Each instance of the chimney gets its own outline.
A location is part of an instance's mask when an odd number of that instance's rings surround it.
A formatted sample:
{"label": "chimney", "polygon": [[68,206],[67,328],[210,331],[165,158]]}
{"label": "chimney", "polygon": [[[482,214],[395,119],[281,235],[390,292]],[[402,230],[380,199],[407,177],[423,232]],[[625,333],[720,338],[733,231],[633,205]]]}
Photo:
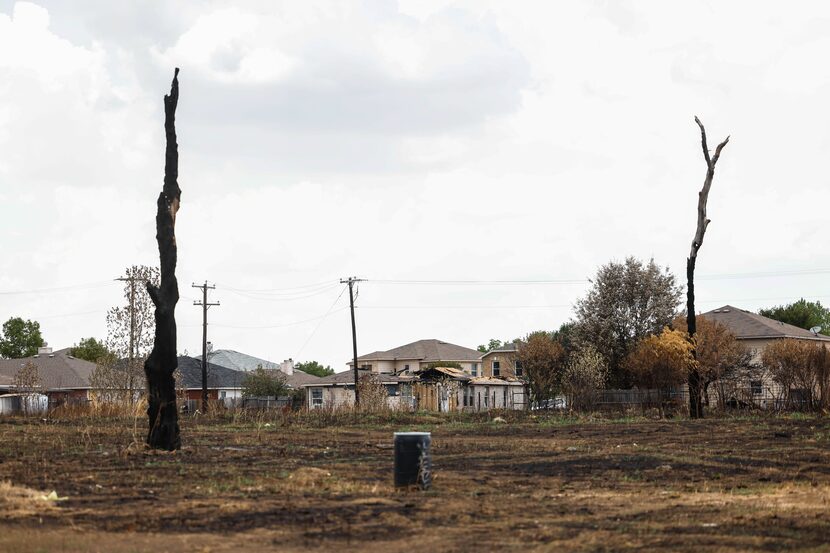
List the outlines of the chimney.
{"label": "chimney", "polygon": [[293,359],[289,358],[288,360],[284,360],[280,365],[280,370],[287,375],[293,375],[294,369],[294,364]]}

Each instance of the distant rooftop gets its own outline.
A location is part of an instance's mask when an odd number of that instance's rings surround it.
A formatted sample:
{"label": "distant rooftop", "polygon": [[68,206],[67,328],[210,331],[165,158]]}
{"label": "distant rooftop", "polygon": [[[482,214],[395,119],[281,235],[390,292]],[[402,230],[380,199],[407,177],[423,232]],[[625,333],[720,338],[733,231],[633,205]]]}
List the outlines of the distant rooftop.
{"label": "distant rooftop", "polygon": [[739,339],[764,338],[792,338],[825,341],[830,341],[830,337],[820,334],[816,335],[808,330],[789,324],[778,321],[728,305],[726,305],[701,315],[701,316],[724,325]]}
{"label": "distant rooftop", "polygon": [[424,362],[451,361],[470,361],[474,362],[479,360],[481,353],[477,350],[453,344],[436,339],[425,339],[384,351],[378,351],[358,357],[358,361],[383,360],[416,360]]}

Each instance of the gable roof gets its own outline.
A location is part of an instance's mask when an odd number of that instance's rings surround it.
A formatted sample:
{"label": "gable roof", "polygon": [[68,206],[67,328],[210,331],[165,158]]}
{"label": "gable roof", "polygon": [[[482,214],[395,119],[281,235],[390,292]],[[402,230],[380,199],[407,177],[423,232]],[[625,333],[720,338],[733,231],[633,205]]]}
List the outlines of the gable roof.
{"label": "gable roof", "polygon": [[51,353],[40,354],[18,359],[0,359],[0,375],[13,379],[17,373],[26,363],[30,362],[37,366],[38,374],[44,390],[77,389],[90,389],[89,379],[96,366],[95,363],[76,358],[70,355],[71,348],[65,348]]}
{"label": "gable roof", "polygon": [[[212,389],[219,388],[241,388],[245,376],[245,372],[232,369],[212,363],[207,363],[208,388]],[[201,373],[201,360],[194,357],[184,356],[177,357],[178,366],[184,387],[188,389],[200,389],[202,384]]]}
{"label": "gable roof", "polygon": [[778,321],[741,309],[727,305],[703,314],[700,316],[724,325],[739,339],[748,339],[757,338],[764,339],[789,338],[813,340],[830,342],[830,336],[818,335],[796,326]]}
{"label": "gable roof", "polygon": [[[251,371],[256,370],[260,365],[263,369],[270,370],[280,370],[280,364],[263,359],[233,350],[222,349],[212,352],[208,357],[210,364],[218,365],[230,369],[238,371]],[[284,376],[286,384],[291,388],[297,388],[305,384],[316,382],[320,378],[307,373],[299,369],[293,368],[293,374],[281,373]],[[201,355],[194,357],[201,362]]]}
{"label": "gable roof", "polygon": [[483,359],[488,356],[492,354],[499,353],[514,353],[518,352],[518,344],[515,342],[510,342],[492,350],[490,350],[480,355],[480,359]]}
{"label": "gable roof", "polygon": [[425,339],[384,351],[378,351],[358,357],[358,361],[379,360],[417,360],[423,362],[452,361],[470,361],[474,362],[479,360],[481,353],[476,350],[435,339]]}
{"label": "gable roof", "polygon": [[[314,382],[305,384],[304,387],[325,386],[343,386],[354,385],[354,370],[346,370],[321,378]],[[370,374],[378,378],[382,384],[393,384],[401,382],[410,382],[417,379],[415,377],[406,375],[395,375],[387,373],[372,373],[371,371],[358,369],[358,378]]]}
{"label": "gable roof", "polygon": [[[254,370],[259,366],[265,369],[278,369],[280,364],[233,350],[223,349],[214,351],[208,355],[208,359],[209,363],[220,365],[224,367],[239,371],[250,371]],[[198,355],[193,358],[201,360],[201,355]]]}

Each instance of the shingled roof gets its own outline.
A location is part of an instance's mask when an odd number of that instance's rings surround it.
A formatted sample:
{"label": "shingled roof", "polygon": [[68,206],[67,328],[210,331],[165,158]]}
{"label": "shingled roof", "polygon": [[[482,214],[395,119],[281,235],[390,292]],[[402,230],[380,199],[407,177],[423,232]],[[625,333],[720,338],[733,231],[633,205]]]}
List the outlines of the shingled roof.
{"label": "shingled roof", "polygon": [[[354,384],[354,370],[347,370],[335,374],[320,378],[317,381],[305,384],[304,387],[325,386],[346,386]],[[396,384],[402,382],[410,382],[418,379],[408,375],[395,375],[387,373],[372,373],[371,371],[358,369],[358,378],[370,374],[378,378],[382,384]]]}
{"label": "shingled roof", "polygon": [[13,359],[0,359],[0,375],[13,379],[17,373],[26,363],[31,362],[37,366],[38,374],[44,390],[89,389],[90,385],[89,379],[96,365],[87,361],[73,357],[70,353],[70,347],[48,353],[44,353],[23,358]]}
{"label": "shingled roof", "polygon": [[[212,389],[221,388],[241,388],[243,379],[246,375],[245,372],[235,370],[219,365],[212,363],[207,363],[208,388]],[[187,356],[180,356],[177,358],[178,366],[184,387],[190,389],[201,389],[201,359]]]}
{"label": "shingled roof", "polygon": [[[280,364],[233,350],[224,349],[212,352],[208,357],[210,363],[238,371],[252,371],[256,369],[260,366],[264,369],[269,370],[280,370]],[[285,377],[285,382],[290,388],[295,389],[307,384],[313,383],[320,379],[318,377],[307,373],[294,367],[293,374],[280,373]],[[196,359],[201,361],[201,356],[197,356]]]}
{"label": "shingled roof", "polygon": [[425,339],[384,351],[378,351],[358,357],[358,361],[381,360],[417,360],[423,362],[452,361],[459,362],[477,362],[481,355],[479,351],[435,339]]}
{"label": "shingled roof", "polygon": [[822,341],[830,341],[830,336],[817,335],[807,330],[728,305],[703,314],[700,316],[724,325],[739,339],[764,339],[791,338]]}

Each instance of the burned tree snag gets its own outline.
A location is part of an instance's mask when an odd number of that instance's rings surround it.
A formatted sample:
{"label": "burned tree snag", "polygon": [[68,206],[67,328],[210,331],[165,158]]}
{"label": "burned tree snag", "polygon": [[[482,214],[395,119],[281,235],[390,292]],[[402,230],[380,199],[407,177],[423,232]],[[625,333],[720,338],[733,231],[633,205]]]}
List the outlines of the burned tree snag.
{"label": "burned tree snag", "polygon": [[[702,190],[699,193],[697,228],[691,247],[690,255],[687,259],[687,321],[689,337],[694,346],[694,336],[696,332],[696,319],[694,289],[694,273],[697,254],[703,242],[705,232],[710,222],[706,210],[709,192],[713,181],[715,166],[723,149],[729,141],[729,136],[717,146],[714,155],[710,158],[704,126],[696,116],[695,120],[701,131],[703,153],[707,166],[707,170]],[[690,371],[688,381],[690,408],[690,418],[703,418],[702,391],[702,379],[699,371],[696,366]],[[697,358],[696,349],[693,348],[692,353],[695,359]]]}
{"label": "burned tree snag", "polygon": [[175,126],[175,112],[178,100],[179,90],[176,67],[169,95],[164,95],[166,144],[165,172],[163,188],[157,200],[156,235],[160,257],[160,283],[158,287],[148,282],[147,289],[155,307],[155,329],[154,344],[144,366],[147,381],[149,430],[146,443],[153,449],[177,450],[181,445],[176,404],[174,372],[177,367],[177,335],[175,317],[175,308],[179,298],[179,293],[175,272],[177,260],[177,248],[174,229],[176,216],[180,202],[181,191],[177,183],[178,169],[178,155]]}

